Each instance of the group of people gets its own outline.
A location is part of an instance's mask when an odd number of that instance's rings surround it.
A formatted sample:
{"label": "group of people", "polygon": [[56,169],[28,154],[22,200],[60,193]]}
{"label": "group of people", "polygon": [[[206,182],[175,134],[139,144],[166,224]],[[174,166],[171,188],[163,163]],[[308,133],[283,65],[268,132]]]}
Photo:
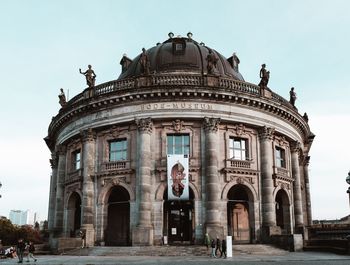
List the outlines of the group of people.
{"label": "group of people", "polygon": [[227,258],[227,244],[225,239],[221,240],[220,239],[218,236],[215,241],[215,239],[210,240],[209,234],[207,233],[206,232],[205,239],[205,244],[208,250],[210,245],[211,251],[210,256],[214,258],[221,257],[219,258],[225,257],[223,258]]}
{"label": "group of people", "polygon": [[23,260],[25,252],[27,252],[27,262],[29,262],[30,258],[36,262],[37,260],[35,256],[34,257],[35,248],[34,243],[30,241],[26,244],[22,238],[18,240],[16,247],[12,246],[6,249],[3,248],[1,242],[0,243],[0,253],[3,257],[10,258],[14,258],[18,257],[18,263],[23,263]]}

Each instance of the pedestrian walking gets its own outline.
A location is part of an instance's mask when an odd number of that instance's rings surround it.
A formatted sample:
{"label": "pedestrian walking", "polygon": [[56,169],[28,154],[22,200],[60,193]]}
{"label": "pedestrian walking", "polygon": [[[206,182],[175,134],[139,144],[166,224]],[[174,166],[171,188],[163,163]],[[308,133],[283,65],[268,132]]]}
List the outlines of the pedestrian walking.
{"label": "pedestrian walking", "polygon": [[34,247],[33,241],[32,243],[30,240],[28,249],[27,262],[31,261],[30,260],[31,257],[34,261],[35,263],[37,260],[34,255],[35,249],[35,245]]}
{"label": "pedestrian walking", "polygon": [[211,241],[210,243],[210,238],[208,233],[206,233],[205,236],[204,244],[206,245],[208,251]]}
{"label": "pedestrian walking", "polygon": [[22,263],[23,261],[23,256],[25,248],[25,243],[24,243],[22,238],[21,237],[18,241],[17,246],[17,251],[18,259],[19,259],[18,263]]}
{"label": "pedestrian walking", "polygon": [[219,237],[217,237],[216,242],[216,244],[215,255],[218,256],[218,252],[222,253],[221,252],[221,241]]}
{"label": "pedestrian walking", "polygon": [[216,244],[214,239],[212,239],[211,244],[211,251],[212,249],[211,253],[211,257],[215,257],[216,258],[215,252],[216,246]]}
{"label": "pedestrian walking", "polygon": [[221,249],[221,256],[219,257],[223,257],[224,254],[224,258],[227,258],[227,244],[225,239],[222,240]]}

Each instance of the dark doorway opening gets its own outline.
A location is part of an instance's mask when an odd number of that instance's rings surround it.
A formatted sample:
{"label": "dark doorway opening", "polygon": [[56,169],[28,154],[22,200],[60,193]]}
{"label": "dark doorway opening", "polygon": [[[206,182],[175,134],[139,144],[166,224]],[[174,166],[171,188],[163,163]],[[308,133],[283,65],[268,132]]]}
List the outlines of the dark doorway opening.
{"label": "dark doorway opening", "polygon": [[193,244],[194,240],[194,206],[193,202],[194,196],[193,192],[190,188],[189,193],[189,200],[181,200],[168,201],[167,198],[168,196],[167,189],[164,193],[164,212],[164,235],[167,235],[169,244]]}
{"label": "dark doorway opening", "polygon": [[129,202],[130,198],[129,194],[127,190],[121,186],[116,186],[111,189],[108,201],[108,210],[107,227],[105,231],[105,244],[108,246],[125,246],[130,245],[130,204]]}
{"label": "dark doorway opening", "polygon": [[80,195],[76,192],[73,192],[70,197],[68,203],[67,213],[68,215],[68,225],[69,233],[71,237],[75,237],[80,229],[81,227],[81,199]]}

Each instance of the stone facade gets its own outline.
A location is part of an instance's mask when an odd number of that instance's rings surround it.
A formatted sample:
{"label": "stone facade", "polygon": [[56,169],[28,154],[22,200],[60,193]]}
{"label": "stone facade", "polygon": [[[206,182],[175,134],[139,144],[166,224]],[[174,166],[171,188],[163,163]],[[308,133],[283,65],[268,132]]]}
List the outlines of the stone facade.
{"label": "stone facade", "polygon": [[[139,56],[128,66],[117,80],[89,88],[70,100],[52,120],[46,142],[52,153],[51,165],[52,169],[48,220],[52,243],[59,238],[75,238],[78,230],[84,230],[87,245],[152,245],[163,244],[165,235],[170,243],[202,243],[206,231],[212,236],[232,235],[235,242],[268,242],[272,235],[291,235],[302,232],[304,226],[311,223],[311,211],[308,168],[309,158],[308,153],[314,137],[307,123],[290,103],[275,93],[244,81],[236,66],[228,71],[229,63],[219,53],[215,53],[222,63],[211,69],[211,74],[205,73],[205,53],[198,55],[192,48],[197,46],[204,51],[209,49],[187,38],[173,39],[163,42],[162,50],[174,42],[185,43],[191,54],[173,52],[174,59],[187,62],[166,68],[152,57],[163,57],[161,48],[152,48],[146,52],[150,58],[150,74],[137,72]],[[167,160],[169,136],[188,137],[190,200],[181,202],[167,202]],[[191,59],[198,68],[187,68]],[[154,49],[159,49],[155,56]]]}

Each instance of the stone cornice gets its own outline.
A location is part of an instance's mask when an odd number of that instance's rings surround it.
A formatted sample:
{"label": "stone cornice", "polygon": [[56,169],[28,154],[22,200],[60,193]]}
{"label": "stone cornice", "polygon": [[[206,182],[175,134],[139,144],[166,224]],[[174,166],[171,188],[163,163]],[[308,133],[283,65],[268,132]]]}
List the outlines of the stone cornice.
{"label": "stone cornice", "polygon": [[[91,98],[85,96],[84,92],[73,98],[64,109],[61,109],[58,115],[54,117],[49,127],[49,135],[50,139],[55,139],[60,130],[69,122],[83,116],[103,109],[114,108],[128,104],[140,104],[140,102],[161,102],[177,100],[193,100],[207,102],[233,104],[238,106],[247,107],[271,114],[285,120],[294,126],[307,139],[311,133],[308,125],[299,113],[285,100],[281,97],[275,94],[270,98],[265,97],[256,92],[254,85],[243,82],[229,80],[235,83],[236,86],[205,87],[194,85],[189,86],[161,85],[136,89],[132,86],[126,86],[116,90],[111,89],[110,91]],[[248,88],[254,88],[251,92]]]}

